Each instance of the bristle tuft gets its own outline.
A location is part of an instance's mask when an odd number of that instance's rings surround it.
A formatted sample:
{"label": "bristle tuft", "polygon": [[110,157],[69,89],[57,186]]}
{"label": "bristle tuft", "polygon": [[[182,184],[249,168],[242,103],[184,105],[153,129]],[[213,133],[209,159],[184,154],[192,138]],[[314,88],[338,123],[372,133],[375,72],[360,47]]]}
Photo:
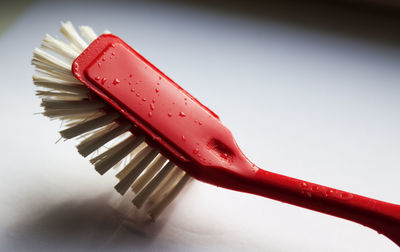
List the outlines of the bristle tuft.
{"label": "bristle tuft", "polygon": [[154,159],[158,154],[158,150],[154,149],[152,149],[148,154],[144,156],[142,160],[137,164],[135,164],[135,159],[134,159],[126,166],[131,168],[129,173],[121,179],[119,183],[115,186],[115,188],[119,193],[123,195],[129,188],[136,179],[143,171]]}
{"label": "bristle tuft", "polygon": [[79,29],[82,35],[87,41],[91,43],[91,42],[97,38],[97,36],[92,28],[88,26],[80,26]]}
{"label": "bristle tuft", "polygon": [[75,29],[71,22],[67,21],[69,22],[62,23],[64,22],[61,22],[61,26],[60,31],[72,44],[73,45],[81,51],[82,51],[88,46],[86,42],[83,40]]}
{"label": "bristle tuft", "polygon": [[69,139],[75,137],[84,133],[104,126],[111,123],[119,117],[119,113],[109,113],[100,117],[90,120],[60,131],[61,136],[67,139]]}

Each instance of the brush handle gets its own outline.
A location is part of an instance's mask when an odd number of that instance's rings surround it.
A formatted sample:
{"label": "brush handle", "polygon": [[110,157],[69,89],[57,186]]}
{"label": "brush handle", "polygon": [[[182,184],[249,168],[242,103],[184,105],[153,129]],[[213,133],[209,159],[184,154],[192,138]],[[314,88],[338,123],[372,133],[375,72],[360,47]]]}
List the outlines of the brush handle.
{"label": "brush handle", "polygon": [[159,149],[161,153],[193,177],[204,182],[231,189],[256,194],[288,203],[350,220],[372,228],[386,235],[400,246],[400,207],[395,205],[371,199],[261,170],[254,166],[243,154],[237,146],[230,131],[220,122],[218,116],[183,89],[123,41],[114,35],[107,34],[99,37],[80,55],[74,61],[71,69],[75,77],[83,83],[100,98],[118,111],[135,126],[131,129],[133,133],[146,136],[146,141],[149,145]]}
{"label": "brush handle", "polygon": [[247,183],[249,186],[246,190],[247,192],[305,208],[349,220],[371,228],[384,235],[400,246],[400,205],[393,204],[365,197],[324,186],[296,179],[259,169],[254,177]]}

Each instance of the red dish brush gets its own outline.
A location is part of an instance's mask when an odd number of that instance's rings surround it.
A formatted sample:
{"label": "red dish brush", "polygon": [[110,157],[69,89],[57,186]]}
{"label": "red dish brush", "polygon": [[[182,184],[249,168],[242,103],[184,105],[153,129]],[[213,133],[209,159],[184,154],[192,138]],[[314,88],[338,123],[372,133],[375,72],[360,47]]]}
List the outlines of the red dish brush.
{"label": "red dish brush", "polygon": [[[63,23],[60,30],[71,43],[67,43],[47,35],[43,41],[42,47],[62,56],[60,59],[40,49],[35,49],[32,62],[36,67],[39,74],[33,76],[34,84],[45,89],[37,92],[42,98],[43,114],[51,118],[58,118],[67,121],[67,128],[60,132],[63,138],[69,139],[79,136],[84,137],[77,147],[80,154],[85,157],[92,153],[97,153],[90,161],[101,175],[116,167],[120,169],[117,175],[119,182],[114,188],[122,195],[131,189],[136,194],[132,201],[138,209],[145,205],[150,216],[155,219],[191,178],[229,189],[254,194],[353,221],[373,229],[386,236],[400,246],[400,206],[266,171],[258,167],[247,159],[237,146],[230,132],[220,121],[218,116],[183,89],[118,37],[106,33],[97,37],[90,27],[80,27],[82,35],[90,42],[89,46],[69,23]],[[115,138],[119,139],[113,145],[99,154],[99,149]]]}

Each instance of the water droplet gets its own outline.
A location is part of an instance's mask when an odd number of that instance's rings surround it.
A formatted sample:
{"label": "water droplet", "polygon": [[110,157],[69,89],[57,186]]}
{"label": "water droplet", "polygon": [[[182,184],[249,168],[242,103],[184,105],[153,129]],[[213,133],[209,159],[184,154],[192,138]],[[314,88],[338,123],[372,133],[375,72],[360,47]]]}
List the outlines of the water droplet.
{"label": "water droplet", "polygon": [[99,62],[97,63],[98,67],[101,67],[101,62]]}
{"label": "water droplet", "polygon": [[120,81],[118,78],[115,78],[112,83],[115,85],[116,85],[121,82]]}
{"label": "water droplet", "polygon": [[308,186],[307,183],[303,182],[301,183],[301,187],[306,188]]}
{"label": "water droplet", "polygon": [[147,99],[146,98],[142,98],[142,101],[147,101]]}
{"label": "water droplet", "polygon": [[197,123],[201,126],[203,123],[200,121]]}
{"label": "water droplet", "polygon": [[135,96],[140,97],[140,94],[138,93],[135,94],[137,95]]}
{"label": "water droplet", "polygon": [[157,101],[154,99],[152,99],[152,103],[155,103]]}
{"label": "water droplet", "polygon": [[103,62],[107,60],[106,59],[104,56],[102,59]]}
{"label": "water droplet", "polygon": [[180,111],[179,116],[184,117],[187,115],[183,112],[181,112]]}
{"label": "water droplet", "polygon": [[159,88],[155,88],[155,92],[158,93],[160,91]]}
{"label": "water droplet", "polygon": [[150,109],[153,110],[155,109],[155,107],[153,103],[150,103]]}
{"label": "water droplet", "polygon": [[198,121],[196,120],[194,120],[194,123],[198,123]]}
{"label": "water droplet", "polygon": [[319,187],[320,186],[314,185],[311,187],[312,192],[313,191],[318,191]]}
{"label": "water droplet", "polygon": [[112,52],[112,56],[115,56],[115,52]]}
{"label": "water droplet", "polygon": [[168,116],[171,117],[172,117],[172,113],[168,113]]}
{"label": "water droplet", "polygon": [[101,84],[103,84],[103,86],[106,82],[107,80],[104,76],[101,80]]}
{"label": "water droplet", "polygon": [[133,88],[130,89],[131,92],[135,92],[135,89]]}
{"label": "water droplet", "polygon": [[159,76],[159,80],[163,79],[161,78],[163,77]]}
{"label": "water droplet", "polygon": [[184,135],[182,135],[181,139],[183,140],[181,141],[186,141],[186,139]]}
{"label": "water droplet", "polygon": [[158,83],[157,81],[156,85],[160,85],[159,81]]}
{"label": "water droplet", "polygon": [[129,85],[132,85],[132,82],[128,82]]}
{"label": "water droplet", "polygon": [[133,74],[129,74],[129,77],[133,77]]}
{"label": "water droplet", "polygon": [[100,78],[102,77],[99,76],[95,77],[95,80],[100,80]]}
{"label": "water droplet", "polygon": [[186,101],[187,99],[185,96],[184,100]]}
{"label": "water droplet", "polygon": [[185,102],[185,105],[187,105],[187,102]]}
{"label": "water droplet", "polygon": [[199,149],[197,148],[196,147],[193,151],[194,154],[198,154],[199,153]]}
{"label": "water droplet", "polygon": [[148,112],[148,116],[151,117],[152,117],[152,112],[150,112],[152,111]]}

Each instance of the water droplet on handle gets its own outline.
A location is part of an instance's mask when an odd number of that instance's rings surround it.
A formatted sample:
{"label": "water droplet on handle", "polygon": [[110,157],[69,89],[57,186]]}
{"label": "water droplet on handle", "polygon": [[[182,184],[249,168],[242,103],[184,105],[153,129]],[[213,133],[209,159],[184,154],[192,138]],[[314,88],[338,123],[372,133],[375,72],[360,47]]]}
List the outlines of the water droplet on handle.
{"label": "water droplet on handle", "polygon": [[181,111],[179,114],[179,116],[184,117],[187,115],[185,113]]}
{"label": "water droplet on handle", "polygon": [[117,78],[115,78],[112,83],[115,85],[119,84],[120,82],[121,81]]}

